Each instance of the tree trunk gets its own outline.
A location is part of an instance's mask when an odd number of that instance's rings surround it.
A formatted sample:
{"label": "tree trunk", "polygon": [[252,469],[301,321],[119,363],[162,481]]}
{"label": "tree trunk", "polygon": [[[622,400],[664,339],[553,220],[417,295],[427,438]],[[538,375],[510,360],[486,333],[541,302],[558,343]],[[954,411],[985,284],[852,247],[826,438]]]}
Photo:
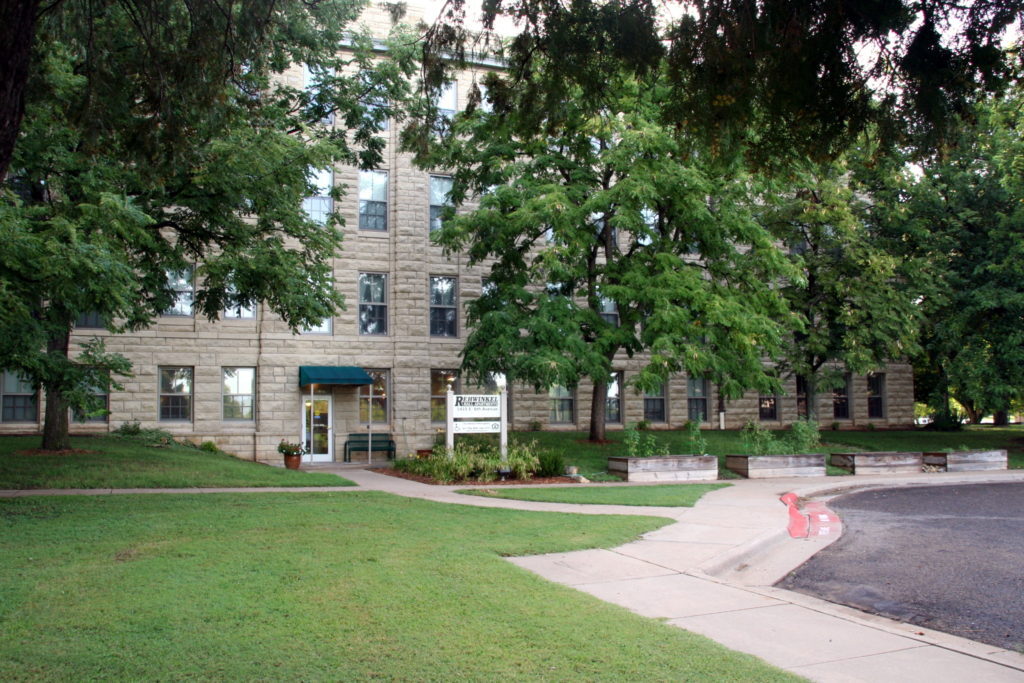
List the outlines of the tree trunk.
{"label": "tree trunk", "polygon": [[0,56],[0,181],[5,180],[25,109],[25,87],[27,82],[39,0],[4,0],[0,5]]}
{"label": "tree trunk", "polygon": [[606,408],[608,385],[607,383],[599,384],[595,383],[593,386],[590,420],[589,440],[594,441],[604,441],[606,436],[605,419],[606,421]]}
{"label": "tree trunk", "polygon": [[[46,393],[46,406],[43,431],[43,436],[41,448],[45,450],[65,450],[70,449],[68,410],[67,404],[62,393],[63,388],[58,382],[48,383],[43,382]],[[47,346],[48,353],[68,356],[70,332],[69,327],[59,336],[50,339]]]}
{"label": "tree trunk", "polygon": [[1009,417],[1008,410],[997,410],[994,414],[994,426],[1007,426],[1009,423]]}

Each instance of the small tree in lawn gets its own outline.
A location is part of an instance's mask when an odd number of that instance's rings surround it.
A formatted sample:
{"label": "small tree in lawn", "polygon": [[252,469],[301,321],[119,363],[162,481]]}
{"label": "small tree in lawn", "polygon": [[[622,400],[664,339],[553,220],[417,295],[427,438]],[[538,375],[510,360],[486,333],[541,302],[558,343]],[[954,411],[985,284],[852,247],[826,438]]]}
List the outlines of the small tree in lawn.
{"label": "small tree in lawn", "polygon": [[[195,311],[215,320],[225,308],[263,302],[294,329],[318,323],[343,304],[333,285],[331,261],[342,241],[336,213],[321,225],[302,210],[303,198],[313,193],[315,170],[342,163],[368,167],[378,162],[385,141],[373,134],[388,111],[373,104],[402,98],[413,62],[410,42],[395,40],[388,60],[379,60],[369,36],[349,31],[362,5],[338,1],[307,3],[256,2],[226,6],[186,2],[90,3],[71,1],[52,4],[35,25],[35,44],[25,95],[27,111],[13,154],[12,172],[0,192],[0,365],[47,392],[43,448],[68,448],[68,407],[87,412],[95,407],[90,395],[117,386],[116,377],[130,371],[127,362],[94,340],[75,358],[69,335],[78,316],[97,313],[111,333],[142,328],[171,306],[178,295],[167,274],[193,282]],[[308,88],[294,88],[275,78],[292,64],[306,64],[312,80]],[[319,124],[331,115],[340,121],[337,130]],[[347,43],[352,50],[339,55],[338,46]]]}
{"label": "small tree in lawn", "polygon": [[454,172],[451,199],[456,208],[479,196],[479,208],[463,213],[450,212],[433,238],[450,252],[466,252],[471,263],[489,267],[483,295],[468,304],[469,335],[463,354],[463,370],[480,377],[496,371],[541,389],[555,385],[573,387],[586,378],[594,384],[589,438],[603,440],[608,383],[617,354],[649,353],[649,360],[635,382],[638,388],[653,388],[675,372],[718,379],[721,392],[734,397],[749,387],[767,389],[773,382],[763,371],[762,359],[778,350],[788,316],[780,290],[765,284],[786,276],[797,277],[767,232],[753,218],[750,209],[758,181],[661,120],[659,111],[671,92],[657,71],[643,78],[608,73],[608,86],[599,98],[570,91],[538,122],[530,97],[538,82],[512,84],[494,75],[487,82],[488,101],[501,102],[500,113],[473,107],[455,121],[450,135],[420,155],[422,162]]}

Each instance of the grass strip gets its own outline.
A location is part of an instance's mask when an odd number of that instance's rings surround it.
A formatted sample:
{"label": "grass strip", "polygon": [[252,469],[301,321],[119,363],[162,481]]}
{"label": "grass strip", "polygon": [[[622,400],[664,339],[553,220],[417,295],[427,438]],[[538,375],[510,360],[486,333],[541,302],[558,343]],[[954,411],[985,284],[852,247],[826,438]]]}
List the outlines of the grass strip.
{"label": "grass strip", "polygon": [[72,449],[83,451],[64,454],[36,454],[31,451],[39,446],[39,436],[31,437],[0,437],[0,489],[131,488],[162,488],[354,486],[352,482],[330,473],[307,473],[241,460],[225,453],[214,453],[176,444],[157,447],[145,445],[129,438],[109,437],[72,437]]}
{"label": "grass strip", "polygon": [[505,556],[615,546],[665,524],[664,518],[566,515],[444,505],[373,492],[293,493],[34,498],[0,500],[0,680],[361,680],[375,678],[395,680],[797,680],[751,656],[735,653],[703,637],[634,614],[580,592],[548,582],[501,559]]}
{"label": "grass strip", "polygon": [[725,487],[729,484],[660,484],[655,485],[621,486],[593,486],[579,485],[563,487],[523,488],[506,488],[462,489],[457,493],[487,497],[540,502],[583,504],[672,507],[692,507],[705,493]]}

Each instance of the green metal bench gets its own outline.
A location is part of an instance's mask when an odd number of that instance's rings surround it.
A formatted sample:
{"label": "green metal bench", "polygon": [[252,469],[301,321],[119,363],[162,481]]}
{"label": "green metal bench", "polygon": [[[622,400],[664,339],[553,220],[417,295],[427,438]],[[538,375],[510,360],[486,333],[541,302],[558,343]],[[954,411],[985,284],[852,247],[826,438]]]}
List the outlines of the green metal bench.
{"label": "green metal bench", "polygon": [[[351,462],[351,456],[353,452],[368,452],[370,448],[370,435],[364,432],[348,434],[348,438],[344,445],[343,454],[343,458],[344,462]],[[374,432],[372,435],[372,446],[373,452],[377,452],[384,451],[388,453],[387,459],[392,460],[395,458],[396,446],[391,433],[380,433]]]}

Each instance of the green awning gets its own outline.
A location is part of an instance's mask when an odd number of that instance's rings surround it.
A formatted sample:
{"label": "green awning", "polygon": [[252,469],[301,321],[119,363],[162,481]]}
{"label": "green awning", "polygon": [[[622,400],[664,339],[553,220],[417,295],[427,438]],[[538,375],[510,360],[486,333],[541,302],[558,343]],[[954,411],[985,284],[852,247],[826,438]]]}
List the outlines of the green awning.
{"label": "green awning", "polygon": [[307,386],[314,384],[339,385],[373,385],[373,379],[363,368],[352,366],[299,366],[299,386]]}

